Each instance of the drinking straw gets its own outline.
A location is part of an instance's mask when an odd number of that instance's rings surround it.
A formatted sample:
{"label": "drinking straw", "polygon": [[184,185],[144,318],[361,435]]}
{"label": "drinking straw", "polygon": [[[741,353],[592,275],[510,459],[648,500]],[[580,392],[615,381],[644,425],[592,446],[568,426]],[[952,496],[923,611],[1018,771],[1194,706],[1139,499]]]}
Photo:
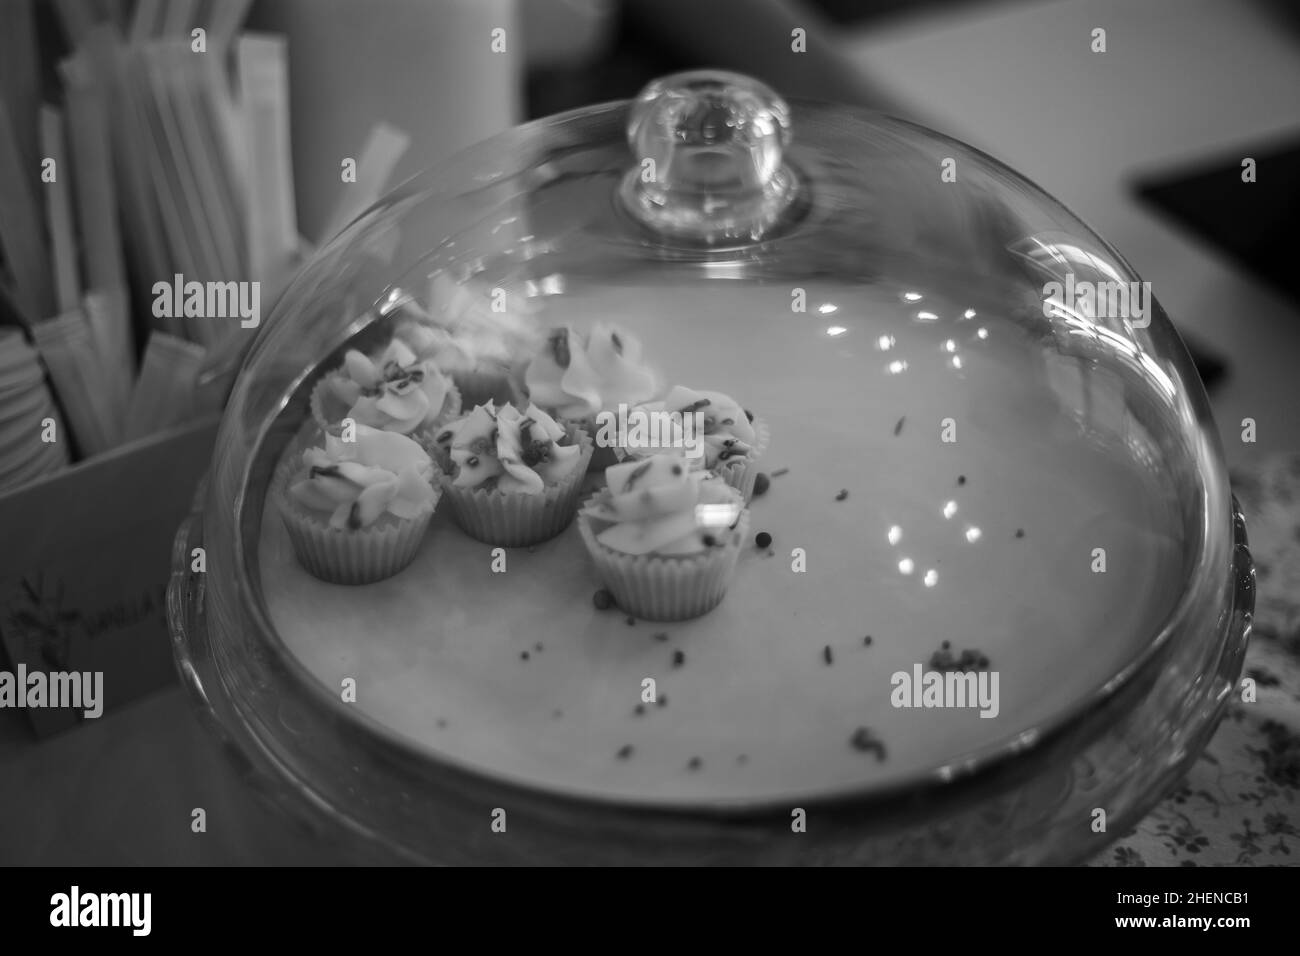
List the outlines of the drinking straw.
{"label": "drinking straw", "polygon": [[341,184],[343,191],[318,238],[320,244],[326,242],[380,198],[397,164],[409,146],[410,138],[405,132],[387,123],[382,122],[371,128],[364,145],[357,158],[356,182]]}
{"label": "drinking straw", "polygon": [[0,246],[14,282],[18,303],[27,316],[46,315],[53,309],[54,301],[49,265],[44,244],[44,234],[37,200],[28,185],[29,177],[18,151],[16,137],[5,104],[0,100]]}
{"label": "drinking straw", "polygon": [[68,163],[64,144],[62,111],[44,104],[40,112],[41,145],[43,156],[53,161],[56,180],[45,184],[46,212],[54,271],[54,282],[57,308],[62,312],[75,308],[80,298],[75,229],[72,218],[71,187],[72,169]]}
{"label": "drinking straw", "polygon": [[243,34],[234,44],[238,95],[246,123],[246,141],[249,152],[244,214],[249,279],[266,280],[275,275],[292,258],[299,244],[294,205],[294,195],[289,133],[289,100],[286,43],[281,36]]}
{"label": "drinking straw", "polygon": [[121,239],[117,226],[117,194],[113,173],[106,90],[98,78],[88,54],[79,53],[62,61],[59,68],[66,87],[69,140],[74,168],[74,197],[81,237],[85,284],[88,288],[111,289],[124,287],[125,281]]}
{"label": "drinking straw", "polygon": [[123,289],[104,290],[98,289],[87,293],[82,306],[100,365],[103,388],[104,416],[110,423],[113,434],[120,434],[127,410],[135,372],[129,320],[127,295]]}
{"label": "drinking straw", "polygon": [[193,415],[196,379],[205,353],[202,347],[178,337],[155,331],[151,335],[145,351],[141,369],[127,412],[125,439],[129,441],[148,435],[162,428],[185,421]]}
{"label": "drinking straw", "polygon": [[105,413],[101,396],[105,394],[98,357],[89,328],[80,310],[71,310],[53,318],[36,323],[32,328],[33,338],[61,400],[75,441],[83,456],[93,455],[113,447],[118,441]]}

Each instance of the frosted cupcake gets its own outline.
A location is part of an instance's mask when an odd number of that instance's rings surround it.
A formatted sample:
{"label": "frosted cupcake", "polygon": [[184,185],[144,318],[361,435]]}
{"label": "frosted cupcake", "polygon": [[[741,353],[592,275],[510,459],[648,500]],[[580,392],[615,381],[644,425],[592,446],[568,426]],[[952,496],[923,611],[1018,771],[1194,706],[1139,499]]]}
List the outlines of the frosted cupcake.
{"label": "frosted cupcake", "polygon": [[410,564],[415,557],[440,495],[433,483],[434,468],[427,452],[413,440],[398,433],[357,425],[353,442],[327,433],[323,447],[313,447],[286,459],[277,477],[280,513],[299,562],[315,577],[336,584],[365,584],[391,576]]}
{"label": "frosted cupcake", "polygon": [[681,459],[657,454],[641,461],[627,461],[606,469],[607,486],[591,498],[578,515],[578,528],[602,581],[622,610],[641,618],[659,621],[681,621],[707,613],[723,599],[749,526],[749,514],[738,491],[707,472],[689,470]]}
{"label": "frosted cupcake", "polygon": [[758,462],[768,446],[770,435],[768,425],[725,394],[712,391],[699,391],[679,386],[672,389],[662,401],[645,403],[637,408],[637,423],[661,421],[659,429],[648,428],[649,441],[635,441],[637,433],[634,427],[623,432],[624,440],[614,450],[620,460],[643,460],[651,455],[668,455],[682,459],[692,469],[706,469],[739,491],[747,504],[751,499],[759,469]]}
{"label": "frosted cupcake", "polygon": [[395,337],[378,356],[372,357],[356,350],[348,351],[340,368],[324,377],[313,391],[311,402],[313,417],[323,429],[349,418],[358,424],[420,438],[425,434],[459,415],[461,410],[461,396],[455,385],[431,359],[421,359],[403,339]]}
{"label": "frosted cupcake", "polygon": [[591,438],[575,422],[562,425],[531,403],[523,412],[508,404],[498,407],[488,402],[442,430],[437,437],[439,464],[444,471],[441,483],[457,523],[468,535],[486,543],[506,547],[526,546],[552,538],[567,527],[576,513],[581,486],[592,452]]}
{"label": "frosted cupcake", "polygon": [[[580,423],[594,438],[598,433],[597,416],[603,412],[614,413],[651,399],[658,390],[658,376],[642,362],[640,341],[625,332],[597,323],[585,337],[567,326],[553,329],[525,369],[524,385],[532,402],[560,419]],[[591,464],[592,470],[601,470],[617,460],[612,446],[598,445]]]}

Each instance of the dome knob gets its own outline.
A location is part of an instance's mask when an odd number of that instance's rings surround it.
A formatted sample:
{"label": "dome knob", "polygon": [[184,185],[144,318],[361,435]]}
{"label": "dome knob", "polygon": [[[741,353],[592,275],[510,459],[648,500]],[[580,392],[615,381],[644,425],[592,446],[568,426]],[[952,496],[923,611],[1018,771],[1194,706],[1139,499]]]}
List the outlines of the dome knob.
{"label": "dome knob", "polygon": [[661,78],[648,85],[632,103],[627,128],[628,141],[636,162],[622,184],[623,203],[638,220],[657,232],[710,245],[759,240],[781,217],[796,193],[798,180],[782,158],[790,137],[790,111],[784,100],[764,84],[743,75],[719,71],[689,71]]}

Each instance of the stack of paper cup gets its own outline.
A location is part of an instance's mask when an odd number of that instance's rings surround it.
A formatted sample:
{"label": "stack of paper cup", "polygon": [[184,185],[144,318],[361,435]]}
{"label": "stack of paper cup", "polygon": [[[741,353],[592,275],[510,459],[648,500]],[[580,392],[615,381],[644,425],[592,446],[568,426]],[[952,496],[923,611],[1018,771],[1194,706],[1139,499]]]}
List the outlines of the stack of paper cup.
{"label": "stack of paper cup", "polygon": [[35,350],[28,345],[19,329],[0,329],[0,492],[28,483],[67,466],[69,460],[68,439],[46,383],[44,373]]}

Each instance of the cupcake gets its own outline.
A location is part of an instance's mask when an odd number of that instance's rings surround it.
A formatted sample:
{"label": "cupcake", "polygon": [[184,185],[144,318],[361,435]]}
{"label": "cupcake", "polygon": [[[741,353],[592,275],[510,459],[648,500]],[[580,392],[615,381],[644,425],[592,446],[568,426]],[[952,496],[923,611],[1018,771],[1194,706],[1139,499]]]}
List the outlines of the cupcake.
{"label": "cupcake", "polygon": [[620,460],[643,460],[651,455],[665,454],[683,459],[692,469],[701,468],[710,471],[741,492],[747,504],[751,499],[758,472],[758,461],[766,449],[770,438],[769,428],[763,419],[755,417],[730,397],[720,392],[694,390],[679,386],[672,389],[662,401],[642,404],[635,409],[641,420],[667,422],[663,427],[646,429],[650,440],[637,441],[636,429],[624,431],[624,440],[614,450]]}
{"label": "cupcake", "polygon": [[280,514],[299,562],[314,576],[335,584],[366,584],[395,574],[413,561],[440,495],[433,483],[434,469],[428,454],[415,441],[403,435],[358,424],[352,442],[327,433],[323,447],[310,447],[299,455],[289,455],[276,478]]}
{"label": "cupcake", "polygon": [[[580,423],[593,437],[599,433],[597,416],[606,413],[615,414],[652,398],[658,390],[658,379],[654,372],[642,363],[640,342],[629,334],[598,323],[585,337],[569,327],[553,328],[525,369],[524,382],[530,401],[562,420]],[[599,472],[617,460],[612,446],[598,444],[590,468]]]}
{"label": "cupcake", "polygon": [[515,370],[537,327],[526,295],[506,294],[501,288],[489,288],[471,279],[459,281],[443,269],[430,277],[428,317],[418,333],[422,340],[416,351],[422,355],[431,354],[452,377],[462,394],[464,407],[471,408],[483,404],[521,403],[522,384]]}
{"label": "cupcake", "polygon": [[724,598],[750,521],[739,492],[715,476],[703,471],[693,471],[672,456],[655,455],[640,461],[626,461],[606,469],[607,486],[592,497],[578,515],[577,524],[598,574],[620,608],[631,615],[654,621],[679,621],[703,615]]}
{"label": "cupcake", "polygon": [[457,388],[432,360],[420,358],[403,339],[395,336],[380,354],[374,358],[356,350],[348,351],[340,368],[322,378],[312,393],[311,406],[313,416],[323,429],[350,418],[357,424],[420,438],[425,434],[459,415],[461,410],[461,397]]}
{"label": "cupcake", "polygon": [[592,453],[592,440],[575,422],[562,425],[531,403],[523,412],[508,404],[498,407],[490,403],[476,407],[470,414],[444,428],[437,437],[439,464],[444,472],[441,483],[457,523],[468,535],[486,543],[506,547],[526,546],[552,538],[567,527],[576,513],[581,485]]}

